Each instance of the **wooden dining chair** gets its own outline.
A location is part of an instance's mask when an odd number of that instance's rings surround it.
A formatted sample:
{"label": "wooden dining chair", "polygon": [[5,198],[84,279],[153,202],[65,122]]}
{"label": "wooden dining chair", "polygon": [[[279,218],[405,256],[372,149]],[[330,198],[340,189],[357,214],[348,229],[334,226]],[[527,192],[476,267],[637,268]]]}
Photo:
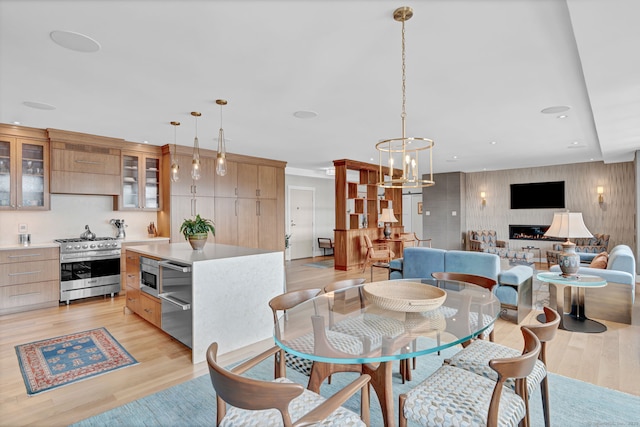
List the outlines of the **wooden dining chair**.
{"label": "wooden dining chair", "polygon": [[[546,364],[546,344],[555,337],[559,325],[560,317],[558,312],[548,307],[544,307],[546,323],[529,325],[525,326],[536,335],[541,343],[541,350],[533,371],[526,377],[526,389],[527,395],[525,400],[528,420],[529,416],[529,404],[528,399],[536,387],[540,384],[545,423],[545,427],[550,427],[550,416],[549,401],[548,378]],[[445,360],[445,364],[458,367],[495,380],[496,372],[489,368],[488,362],[492,359],[499,358],[513,357],[519,355],[519,351],[502,345],[481,340],[477,340],[450,358]],[[506,385],[514,389],[516,383],[512,381],[507,381]]]}
{"label": "wooden dining chair", "polygon": [[[489,290],[492,292],[497,284],[496,280],[483,276],[463,273],[447,272],[432,272],[432,277],[438,280],[444,280],[459,281],[477,285]],[[487,336],[491,342],[494,342],[494,327],[492,323],[479,337],[486,340]],[[471,313],[472,315],[477,317],[477,321],[489,324],[493,321],[493,318],[485,319],[481,313]]]}
{"label": "wooden dining chair", "polygon": [[[274,327],[278,322],[278,312],[285,312],[301,303],[311,299],[321,293],[321,289],[314,288],[308,289],[292,291],[276,296],[269,301],[269,305],[273,314]],[[287,353],[282,349],[275,355],[274,378],[286,376],[286,365],[303,374],[308,376],[311,370],[312,365],[312,361]],[[279,333],[278,328],[275,333]]]}
{"label": "wooden dining chair", "polygon": [[366,251],[364,264],[362,272],[365,273],[367,266],[377,262],[389,263],[395,256],[394,252],[390,248],[386,243],[381,243],[373,244],[369,236],[365,235],[363,237],[365,243]]}
{"label": "wooden dining chair", "polygon": [[[525,343],[523,353],[511,358],[496,358],[489,361],[490,368],[496,372],[497,380],[493,380],[460,368],[448,365],[442,366],[415,388],[399,396],[399,427],[406,427],[408,420],[423,426],[482,425],[490,427],[505,426],[518,426],[521,421],[527,427],[525,396],[526,390],[526,377],[532,372],[541,349],[541,343],[534,333],[524,326],[521,328]],[[515,379],[515,390],[509,387],[504,387],[505,381],[511,378]]]}
{"label": "wooden dining chair", "polygon": [[[276,345],[270,349],[230,370],[225,368],[217,363],[218,344],[214,341],[207,350],[207,360],[211,382],[216,393],[217,415],[216,425],[263,426],[282,425],[286,427],[307,425],[326,424],[344,426],[368,426],[370,422],[369,375],[360,375],[356,379],[327,399],[283,377],[277,379],[271,382],[244,377],[241,374],[280,351]],[[340,406],[359,391],[361,392],[361,415]]]}
{"label": "wooden dining chair", "polygon": [[[362,284],[367,280],[363,278],[343,280],[331,283],[324,288],[325,293],[334,292],[333,297],[330,301],[329,312],[329,329],[338,332],[351,336],[362,338],[367,338],[371,345],[371,349],[378,348],[382,343],[382,337],[395,338],[405,332],[405,326],[403,322],[396,319],[392,319],[387,317],[369,313],[364,313],[360,316],[334,322],[333,314],[336,298],[345,299],[344,294],[351,288]],[[361,286],[357,290],[361,309],[365,309],[365,300]]]}

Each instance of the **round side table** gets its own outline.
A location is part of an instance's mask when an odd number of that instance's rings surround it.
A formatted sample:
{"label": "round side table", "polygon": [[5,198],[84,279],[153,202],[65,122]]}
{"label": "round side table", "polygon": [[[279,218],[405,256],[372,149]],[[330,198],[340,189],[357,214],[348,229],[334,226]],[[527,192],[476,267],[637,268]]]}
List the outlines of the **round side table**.
{"label": "round side table", "polygon": [[[550,284],[550,302],[561,316],[559,327],[561,329],[578,332],[593,333],[600,333],[606,331],[607,327],[603,324],[594,320],[588,318],[585,313],[584,300],[584,289],[587,288],[603,287],[607,285],[607,281],[600,277],[592,275],[580,275],[568,277],[564,277],[561,273],[545,272],[537,273],[537,279]],[[564,305],[565,295],[567,287],[571,295],[571,310],[568,314],[564,312]],[[541,314],[536,318],[541,322],[546,322],[545,315]],[[555,286],[555,299],[552,291],[551,286]]]}

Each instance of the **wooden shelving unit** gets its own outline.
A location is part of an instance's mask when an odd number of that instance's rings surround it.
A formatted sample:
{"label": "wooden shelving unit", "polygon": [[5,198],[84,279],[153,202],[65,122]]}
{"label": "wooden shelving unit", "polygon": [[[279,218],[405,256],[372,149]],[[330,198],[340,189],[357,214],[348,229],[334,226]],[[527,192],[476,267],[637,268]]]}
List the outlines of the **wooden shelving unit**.
{"label": "wooden shelving unit", "polygon": [[[392,228],[392,233],[399,233],[403,231],[402,218],[402,196],[401,189],[386,189],[382,192],[376,184],[378,180],[378,165],[349,160],[337,160],[333,162],[336,169],[335,182],[336,195],[335,212],[336,227],[334,232],[335,236],[335,268],[341,270],[348,270],[361,267],[366,251],[362,243],[362,236],[367,235],[373,240],[383,237],[383,228],[378,226],[378,217],[384,208],[392,207],[398,221]],[[349,170],[358,172],[358,181],[348,181],[347,175]]]}

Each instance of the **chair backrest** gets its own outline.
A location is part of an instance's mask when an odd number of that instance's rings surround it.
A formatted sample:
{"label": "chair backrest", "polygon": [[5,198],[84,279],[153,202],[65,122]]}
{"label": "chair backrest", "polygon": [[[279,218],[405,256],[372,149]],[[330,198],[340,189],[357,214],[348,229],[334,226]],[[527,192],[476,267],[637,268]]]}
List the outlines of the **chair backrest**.
{"label": "chair backrest", "polygon": [[365,234],[364,236],[363,234],[363,238],[365,242],[365,247],[366,245],[367,250],[373,249],[373,245],[371,240],[369,236]]}
{"label": "chair backrest", "polygon": [[344,289],[356,286],[363,284],[367,280],[364,278],[356,278],[352,279],[347,279],[333,282],[329,284],[324,287],[324,292],[326,293]]}
{"label": "chair backrest", "polygon": [[555,337],[558,327],[559,327],[560,317],[559,313],[555,310],[545,306],[544,310],[546,321],[542,324],[539,323],[535,324],[527,325],[527,328],[537,336],[541,343],[541,350],[538,358],[546,365],[546,343],[550,341]]}
{"label": "chair backrest", "polygon": [[516,393],[524,399],[526,399],[526,378],[532,371],[538,358],[539,353],[541,349],[541,343],[535,334],[524,325],[521,329],[525,343],[523,355],[511,358],[491,359],[488,365],[498,373],[498,379],[494,388],[489,407],[487,422],[487,427],[498,426],[499,406],[501,393],[506,379],[515,377],[516,381],[515,389]]}
{"label": "chair backrest", "polygon": [[305,387],[294,383],[276,383],[252,379],[232,373],[217,363],[217,355],[218,345],[215,341],[209,347],[206,355],[211,381],[217,396],[217,425],[219,425],[226,413],[226,406],[224,402],[241,409],[252,410],[276,409],[282,414],[284,426],[291,426],[291,420],[288,410],[289,402],[303,393]]}
{"label": "chair backrest", "polygon": [[277,321],[277,312],[279,311],[291,309],[299,304],[312,298],[321,293],[321,289],[314,288],[312,289],[306,289],[287,292],[273,298],[269,301],[269,305],[273,313],[274,325]]}
{"label": "chair backrest", "polygon": [[[345,294],[347,289],[363,284],[367,280],[364,278],[356,278],[352,279],[347,279],[333,282],[329,284],[324,287],[324,293],[335,292],[339,292],[344,294],[340,296],[344,301]],[[362,293],[362,288],[358,288],[358,295],[360,303],[361,309],[365,309],[365,301],[363,291]],[[334,299],[328,299],[329,308],[329,312],[330,316],[334,315],[333,314],[333,309],[336,296],[334,293]],[[333,319],[332,316],[329,323],[333,323]]]}
{"label": "chair backrest", "polygon": [[447,280],[460,281],[475,284],[484,288],[491,290],[497,285],[497,281],[493,279],[487,277],[476,275],[462,273],[444,272],[433,272],[431,276],[438,280]]}

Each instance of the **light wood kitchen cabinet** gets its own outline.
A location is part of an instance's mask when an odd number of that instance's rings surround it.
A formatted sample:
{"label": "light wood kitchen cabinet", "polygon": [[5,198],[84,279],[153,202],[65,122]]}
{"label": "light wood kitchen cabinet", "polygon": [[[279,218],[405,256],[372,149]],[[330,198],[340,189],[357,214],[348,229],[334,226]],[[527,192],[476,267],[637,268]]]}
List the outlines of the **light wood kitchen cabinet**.
{"label": "light wood kitchen cabinet", "polygon": [[227,171],[226,175],[222,176],[216,176],[215,183],[215,197],[238,197],[238,163],[234,161],[227,160]]}
{"label": "light wood kitchen cabinet", "polygon": [[126,307],[138,315],[140,312],[140,262],[138,253],[125,250],[125,269],[124,278],[121,279],[121,283],[124,284],[126,292]]}
{"label": "light wood kitchen cabinet", "polygon": [[58,247],[46,248],[33,248],[0,250],[0,314],[6,314],[43,308],[57,306],[60,298],[60,272],[59,251]]}
{"label": "light wood kitchen cabinet", "polygon": [[159,299],[152,296],[144,292],[140,292],[140,310],[139,315],[144,319],[155,326],[159,328],[161,327],[161,319],[162,315],[161,308],[161,303]]}
{"label": "light wood kitchen cabinet", "polygon": [[[284,170],[286,163],[278,161],[227,153],[227,173],[224,177],[215,175],[215,152],[201,149],[200,154],[201,161],[212,160],[211,169],[212,177],[208,179],[204,173],[202,179],[196,182],[196,210],[203,217],[213,219],[215,230],[215,243],[284,251]],[[190,150],[186,147],[178,147],[176,157],[180,166],[181,180],[163,189],[163,208],[158,220],[161,229],[169,230],[172,243],[185,241],[179,233],[179,226],[185,218],[192,217],[194,213],[191,208],[192,194],[182,181],[187,179],[190,184]],[[171,162],[169,146],[163,146],[163,175],[169,180],[169,166]]]}
{"label": "light wood kitchen cabinet", "polygon": [[161,182],[161,160],[159,155],[155,155],[131,152],[122,152],[122,177],[121,190],[117,205],[117,210],[134,210],[157,211],[161,210],[161,200],[160,196]]}
{"label": "light wood kitchen cabinet", "polygon": [[[184,154],[177,154],[176,159],[179,166],[179,181],[175,182],[171,182],[169,178],[169,174],[165,174],[167,180],[165,182],[171,187],[170,190],[171,195],[190,196],[195,192],[196,196],[214,197],[215,186],[213,183],[217,178],[215,175],[215,159],[200,155],[200,172],[201,178],[195,182],[191,176],[192,156]],[[170,168],[170,162],[164,162],[163,168]]]}
{"label": "light wood kitchen cabinet", "polygon": [[[181,243],[186,241],[179,230],[184,219],[195,217],[194,212],[200,214],[202,218],[214,219],[214,197],[198,197],[194,200],[191,196],[173,196],[171,199],[171,243]],[[215,238],[209,233],[208,238],[208,242],[216,242]],[[218,225],[214,220],[214,224],[216,231],[216,236],[219,229]]]}
{"label": "light wood kitchen cabinet", "polygon": [[51,193],[72,194],[120,195],[121,162],[120,149],[91,145],[75,144],[51,140]]}
{"label": "light wood kitchen cabinet", "polygon": [[46,134],[43,130],[4,125],[0,125],[0,210],[50,210],[49,183],[49,144],[46,138]]}

